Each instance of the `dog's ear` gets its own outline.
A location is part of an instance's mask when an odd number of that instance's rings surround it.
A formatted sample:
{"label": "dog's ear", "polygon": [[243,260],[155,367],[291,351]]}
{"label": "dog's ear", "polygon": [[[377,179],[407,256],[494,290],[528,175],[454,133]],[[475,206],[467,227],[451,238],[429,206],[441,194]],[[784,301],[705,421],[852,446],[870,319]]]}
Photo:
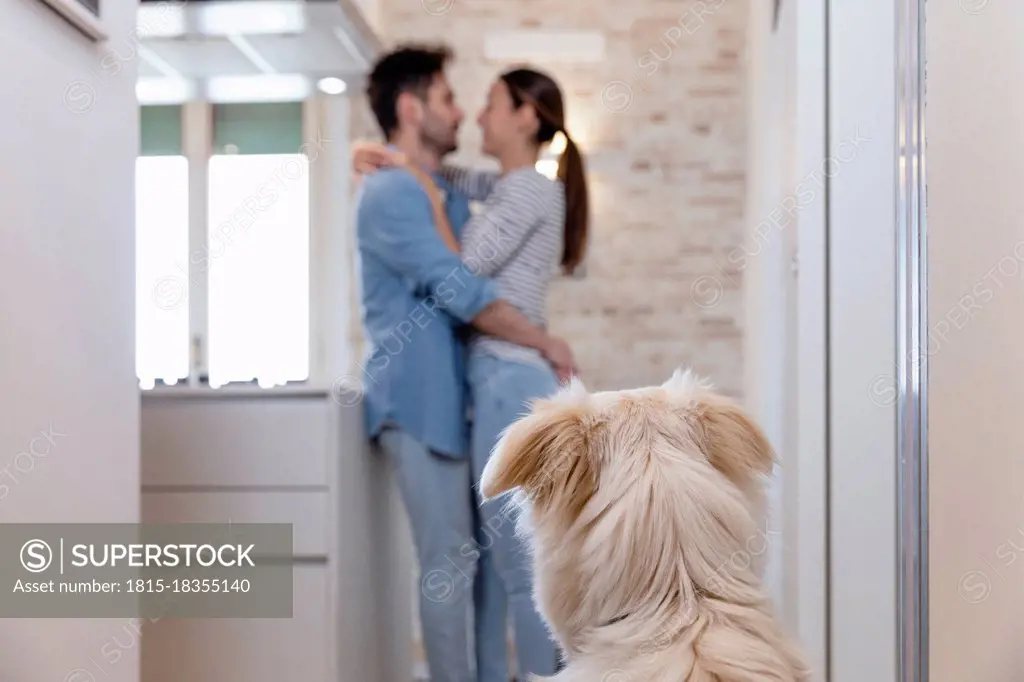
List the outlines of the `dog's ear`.
{"label": "dog's ear", "polygon": [[692,371],[679,369],[663,385],[676,399],[685,401],[688,419],[696,421],[696,432],[701,448],[711,464],[733,482],[743,486],[760,474],[770,474],[775,461],[774,451],[768,439],[756,423],[734,402],[713,392],[711,384],[695,375]]}
{"label": "dog's ear", "polygon": [[538,494],[568,478],[592,475],[592,468],[586,463],[590,456],[586,451],[587,422],[589,417],[588,394],[580,381],[575,380],[553,397],[534,401],[531,412],[508,427],[499,439],[482,474],[480,485],[484,499],[490,499],[519,487],[528,493]]}
{"label": "dog's ear", "polygon": [[706,396],[698,402],[697,409],[698,434],[702,447],[710,463],[732,481],[742,486],[758,476],[771,474],[775,459],[773,447],[762,430],[737,404],[721,396]]}

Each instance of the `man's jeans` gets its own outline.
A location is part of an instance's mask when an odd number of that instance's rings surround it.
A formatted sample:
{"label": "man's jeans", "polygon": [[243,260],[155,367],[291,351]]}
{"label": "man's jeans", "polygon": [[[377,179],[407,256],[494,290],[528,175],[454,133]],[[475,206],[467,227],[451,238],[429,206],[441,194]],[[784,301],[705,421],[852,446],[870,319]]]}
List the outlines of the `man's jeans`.
{"label": "man's jeans", "polygon": [[[533,583],[531,562],[524,543],[514,534],[515,512],[503,497],[480,504],[475,533],[481,551],[475,590],[475,621],[476,655],[480,682],[508,682],[509,673],[507,650],[507,611],[512,611],[518,680],[525,681],[532,675],[552,676],[558,668],[558,650],[533,602]],[[503,429],[527,412],[529,400],[553,394],[558,389],[557,379],[550,368],[512,361],[474,352],[470,357],[469,377],[473,403],[474,419],[471,451],[474,481],[478,483],[484,467]]]}
{"label": "man's jeans", "polygon": [[469,459],[454,459],[430,451],[416,440],[398,429],[386,428],[379,436],[380,447],[394,467],[399,487],[409,518],[420,569],[419,609],[422,635],[431,682],[477,682],[470,627],[473,579],[476,567],[477,549],[473,539],[473,494]]}

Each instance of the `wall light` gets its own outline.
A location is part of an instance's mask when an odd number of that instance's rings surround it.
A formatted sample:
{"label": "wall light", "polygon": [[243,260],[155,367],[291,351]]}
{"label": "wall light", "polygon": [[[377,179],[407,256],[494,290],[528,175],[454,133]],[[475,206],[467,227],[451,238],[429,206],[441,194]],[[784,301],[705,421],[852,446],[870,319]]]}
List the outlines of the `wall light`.
{"label": "wall light", "polygon": [[156,5],[142,5],[138,8],[136,33],[138,38],[167,37],[174,37],[182,35],[186,32],[187,22],[184,5],[172,5],[168,3],[160,3]]}
{"label": "wall light", "polygon": [[161,77],[138,77],[136,84],[136,96],[141,105],[180,104],[196,97],[198,91],[195,84],[192,80]]}
{"label": "wall light", "polygon": [[217,103],[246,102],[271,102],[300,101],[309,96],[312,85],[306,77],[300,74],[227,76],[216,76],[206,80],[206,100]]}
{"label": "wall light", "polygon": [[319,80],[317,84],[318,89],[328,95],[339,95],[343,93],[347,90],[347,84],[341,79],[333,77],[327,77]]}
{"label": "wall light", "polygon": [[553,180],[557,177],[558,164],[557,160],[551,159],[539,159],[535,165],[536,170],[543,175]]}
{"label": "wall light", "polygon": [[541,157],[535,165],[537,171],[550,179],[557,178],[558,162],[559,158],[566,148],[566,138],[560,131],[541,153]]}
{"label": "wall light", "polygon": [[213,3],[205,6],[198,3],[198,31],[205,35],[258,34],[278,34],[301,33],[306,29],[306,18],[303,4],[288,1],[272,0],[237,0],[233,2]]}
{"label": "wall light", "polygon": [[557,132],[547,148],[547,153],[548,153],[556,157],[560,156],[564,152],[567,143],[565,135],[561,132]]}

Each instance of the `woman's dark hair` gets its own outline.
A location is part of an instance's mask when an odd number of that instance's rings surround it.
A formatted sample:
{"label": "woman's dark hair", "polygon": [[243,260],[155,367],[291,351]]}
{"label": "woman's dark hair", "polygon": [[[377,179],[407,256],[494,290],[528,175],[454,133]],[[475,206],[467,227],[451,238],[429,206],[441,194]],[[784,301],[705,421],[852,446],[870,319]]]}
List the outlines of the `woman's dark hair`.
{"label": "woman's dark hair", "polygon": [[566,212],[564,232],[564,244],[561,265],[565,274],[571,274],[583,260],[587,241],[589,216],[588,195],[584,163],[577,147],[565,129],[564,103],[561,91],[553,79],[546,75],[531,69],[520,68],[503,73],[499,78],[508,86],[515,109],[527,104],[533,105],[540,123],[536,135],[536,143],[542,144],[551,142],[557,133],[561,132],[565,138],[566,146],[559,159],[557,177],[564,183],[566,195]]}

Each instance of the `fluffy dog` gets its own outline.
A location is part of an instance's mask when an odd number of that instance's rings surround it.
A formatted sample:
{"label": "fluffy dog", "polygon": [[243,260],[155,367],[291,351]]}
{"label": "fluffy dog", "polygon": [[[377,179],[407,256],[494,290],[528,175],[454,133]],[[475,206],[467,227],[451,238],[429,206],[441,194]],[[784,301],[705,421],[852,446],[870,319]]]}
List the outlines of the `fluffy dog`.
{"label": "fluffy dog", "polygon": [[518,530],[530,540],[536,579],[535,600],[565,656],[566,667],[551,679],[562,682],[794,682],[810,676],[800,653],[782,632],[762,587],[751,541],[758,537],[764,501],[764,478],[771,470],[775,454],[763,433],[738,407],[687,372],[678,372],[660,387],[591,394],[576,380],[553,397],[535,401],[532,412],[506,429],[482,475],[481,490],[486,499],[515,491],[513,503],[520,507]]}

